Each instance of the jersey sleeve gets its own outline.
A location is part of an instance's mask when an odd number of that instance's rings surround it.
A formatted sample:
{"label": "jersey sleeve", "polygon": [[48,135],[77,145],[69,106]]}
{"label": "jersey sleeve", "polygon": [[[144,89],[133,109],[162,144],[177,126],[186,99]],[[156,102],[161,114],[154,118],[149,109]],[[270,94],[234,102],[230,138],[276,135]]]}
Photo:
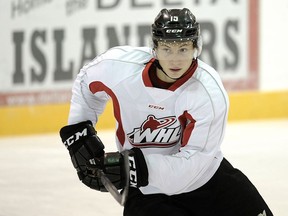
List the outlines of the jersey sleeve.
{"label": "jersey sleeve", "polygon": [[[111,98],[104,92],[99,92],[95,94],[92,93],[89,88],[89,84],[91,81],[91,76],[88,76],[88,71],[83,68],[78,75],[74,83],[72,90],[72,96],[68,121],[68,124],[72,124],[83,121],[87,120],[91,120],[94,125],[98,122],[98,117],[103,112],[107,102]],[[89,73],[97,73],[97,66],[93,71],[89,71]]]}
{"label": "jersey sleeve", "polygon": [[[107,102],[110,98],[109,92],[107,92],[107,89],[111,90],[110,93],[112,92],[115,86],[116,86],[132,74],[131,67],[142,68],[145,62],[147,62],[151,57],[151,48],[123,46],[119,46],[110,49],[99,55],[88,64],[83,67],[75,80],[72,91],[72,97],[68,123],[71,124],[86,120],[90,120],[95,124],[98,120],[98,116],[103,112]],[[100,85],[105,86],[104,90]],[[93,90],[97,89],[97,91]]]}
{"label": "jersey sleeve", "polygon": [[[194,89],[190,89],[193,94],[187,94],[185,101],[187,102],[182,104],[186,111],[179,117],[183,123],[183,131],[181,143],[181,147],[178,153],[171,155],[164,155],[154,154],[146,155],[146,160],[148,165],[149,175],[149,185],[158,189],[160,193],[170,194],[169,195],[181,193],[193,190],[198,188],[205,184],[214,174],[219,166],[223,158],[220,148],[224,133],[227,119],[228,105],[228,99],[224,88],[218,86],[217,82],[213,81],[212,87],[203,85],[199,80]],[[198,103],[190,103],[191,100],[196,100]]]}

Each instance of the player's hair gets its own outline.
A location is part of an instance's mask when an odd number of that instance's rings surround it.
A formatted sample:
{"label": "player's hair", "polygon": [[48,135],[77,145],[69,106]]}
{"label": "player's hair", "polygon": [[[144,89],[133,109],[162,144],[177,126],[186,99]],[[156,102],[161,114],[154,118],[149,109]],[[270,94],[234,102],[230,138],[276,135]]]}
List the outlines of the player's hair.
{"label": "player's hair", "polygon": [[152,39],[154,48],[158,47],[158,41],[165,42],[177,42],[192,41],[195,48],[197,48],[197,52],[196,57],[200,55],[202,48],[202,39],[200,33],[200,24],[197,22],[195,17],[189,9],[185,8],[181,9],[162,9],[156,17],[152,26]]}

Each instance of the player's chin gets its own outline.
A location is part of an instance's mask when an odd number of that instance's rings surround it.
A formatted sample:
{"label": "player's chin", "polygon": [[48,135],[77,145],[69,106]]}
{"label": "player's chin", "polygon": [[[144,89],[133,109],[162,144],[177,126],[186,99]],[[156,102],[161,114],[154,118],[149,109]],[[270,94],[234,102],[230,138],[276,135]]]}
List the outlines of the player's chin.
{"label": "player's chin", "polygon": [[170,71],[169,76],[174,79],[176,79],[180,78],[183,74],[182,72],[178,72]]}
{"label": "player's chin", "polygon": [[182,76],[169,76],[172,78],[175,80],[176,79],[178,79]]}

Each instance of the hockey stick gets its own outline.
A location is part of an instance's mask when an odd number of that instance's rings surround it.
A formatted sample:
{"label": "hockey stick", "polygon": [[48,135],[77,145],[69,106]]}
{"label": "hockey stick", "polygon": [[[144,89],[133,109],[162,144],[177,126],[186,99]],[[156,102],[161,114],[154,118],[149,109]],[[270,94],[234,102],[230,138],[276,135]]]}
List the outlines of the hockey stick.
{"label": "hockey stick", "polygon": [[130,171],[129,164],[129,157],[128,159],[129,154],[128,151],[125,151],[121,154],[123,154],[124,162],[124,167],[126,176],[125,181],[125,185],[122,191],[123,192],[119,192],[112,182],[109,179],[106,175],[102,170],[98,170],[97,173],[98,177],[100,177],[102,183],[107,190],[121,206],[124,206],[126,199],[128,195],[129,189],[129,169]]}

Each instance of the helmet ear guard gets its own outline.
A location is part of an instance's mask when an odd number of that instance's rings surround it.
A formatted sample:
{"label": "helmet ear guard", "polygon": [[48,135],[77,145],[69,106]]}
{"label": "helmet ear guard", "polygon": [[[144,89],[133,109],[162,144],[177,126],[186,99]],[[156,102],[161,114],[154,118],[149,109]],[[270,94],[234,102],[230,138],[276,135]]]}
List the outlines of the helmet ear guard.
{"label": "helmet ear guard", "polygon": [[203,36],[199,35],[197,41],[197,45],[194,47],[196,47],[195,50],[193,57],[195,59],[200,56],[200,55],[202,51],[202,43],[203,45],[202,41],[202,37]]}

